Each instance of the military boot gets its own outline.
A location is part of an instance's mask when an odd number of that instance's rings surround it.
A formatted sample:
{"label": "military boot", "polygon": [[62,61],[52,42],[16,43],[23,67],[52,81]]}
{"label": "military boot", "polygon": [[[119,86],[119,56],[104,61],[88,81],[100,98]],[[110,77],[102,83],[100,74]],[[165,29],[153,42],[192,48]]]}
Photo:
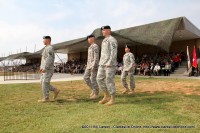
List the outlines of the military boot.
{"label": "military boot", "polygon": [[110,100],[110,97],[108,91],[106,91],[105,93],[104,91],[104,96],[102,100],[99,101],[99,104],[104,104]]}
{"label": "military boot", "polygon": [[99,95],[95,93],[89,98],[92,100],[100,98],[99,97]]}
{"label": "military boot", "polygon": [[55,88],[54,93],[53,99],[55,100],[57,97],[60,91],[61,90],[56,89]]}
{"label": "military boot", "polygon": [[115,104],[115,95],[113,95],[115,94],[111,95],[111,99],[105,104],[107,105],[111,105]]}
{"label": "military boot", "polygon": [[130,90],[126,89],[121,93],[124,94],[125,94],[129,92],[129,91]]}
{"label": "military boot", "polygon": [[131,91],[127,93],[130,94],[128,95],[135,94],[135,91],[134,90],[130,90]]}
{"label": "military boot", "polygon": [[44,103],[49,102],[49,98],[44,98],[40,100],[38,100],[38,103]]}

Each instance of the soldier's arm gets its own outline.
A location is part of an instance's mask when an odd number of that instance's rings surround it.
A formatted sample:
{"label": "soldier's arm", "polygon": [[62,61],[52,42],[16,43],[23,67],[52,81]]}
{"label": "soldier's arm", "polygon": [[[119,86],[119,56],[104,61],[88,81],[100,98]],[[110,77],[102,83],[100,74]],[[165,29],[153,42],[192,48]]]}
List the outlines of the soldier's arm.
{"label": "soldier's arm", "polygon": [[118,45],[116,41],[115,42],[114,40],[109,42],[110,44],[109,43],[110,47],[110,50],[111,54],[110,52],[110,57],[107,63],[106,62],[106,66],[112,66],[114,61],[115,59],[116,61],[117,55],[117,45]]}
{"label": "soldier's arm", "polygon": [[130,60],[131,64],[130,62],[129,70],[134,66],[135,62],[135,58],[133,54],[131,54],[130,56]]}
{"label": "soldier's arm", "polygon": [[[40,70],[39,69],[40,73],[44,68],[44,61],[42,57],[41,59]],[[43,49],[43,53],[44,51],[46,49]],[[41,55],[42,55],[42,54],[41,53]]]}
{"label": "soldier's arm", "polygon": [[50,63],[51,65],[53,61],[54,63],[54,51],[53,47],[49,47],[47,50],[47,56],[45,65],[44,69],[46,70],[49,69],[50,65]]}
{"label": "soldier's arm", "polygon": [[39,69],[40,72],[44,69],[43,60],[44,59],[41,59],[40,70]]}
{"label": "soldier's arm", "polygon": [[93,51],[94,54],[92,55],[94,55],[94,59],[92,68],[94,68],[98,66],[99,60],[99,47],[98,46],[94,48]]}

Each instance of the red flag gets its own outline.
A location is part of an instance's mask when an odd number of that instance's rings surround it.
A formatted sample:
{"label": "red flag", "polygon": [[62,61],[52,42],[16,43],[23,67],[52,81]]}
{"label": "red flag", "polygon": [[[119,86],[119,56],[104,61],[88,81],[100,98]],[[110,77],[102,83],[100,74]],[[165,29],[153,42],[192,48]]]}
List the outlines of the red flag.
{"label": "red flag", "polygon": [[193,61],[192,66],[196,68],[197,68],[197,63],[196,50],[195,46],[194,45],[193,56]]}

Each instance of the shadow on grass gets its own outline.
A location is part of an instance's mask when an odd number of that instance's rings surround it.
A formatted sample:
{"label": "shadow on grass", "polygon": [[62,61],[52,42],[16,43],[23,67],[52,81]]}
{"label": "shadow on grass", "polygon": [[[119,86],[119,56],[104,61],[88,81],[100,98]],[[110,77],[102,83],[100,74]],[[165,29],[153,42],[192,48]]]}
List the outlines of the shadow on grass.
{"label": "shadow on grass", "polygon": [[176,94],[163,92],[157,91],[159,92],[150,93],[152,92],[143,92],[137,93],[133,95],[120,95],[118,96],[119,100],[118,104],[144,104],[142,105],[147,104],[160,104],[169,102],[173,102],[178,99],[177,98],[178,94],[174,95]]}
{"label": "shadow on grass", "polygon": [[[169,102],[173,102],[178,99],[178,95],[180,94],[169,93],[163,92],[158,91],[160,92],[153,92],[155,93],[147,92],[143,92],[137,93],[133,95],[124,95],[118,94],[116,97],[116,103],[119,104],[140,104],[144,105],[144,104],[148,105],[153,104],[160,104]],[[104,97],[102,96],[97,99],[93,100],[88,99],[90,98],[78,97],[77,99],[77,97],[69,99],[59,99],[55,101],[55,103],[61,105],[59,104],[80,103],[96,103]]]}
{"label": "shadow on grass", "polygon": [[200,96],[198,95],[185,95],[184,97],[196,100],[196,101],[200,101]]}
{"label": "shadow on grass", "polygon": [[101,98],[100,96],[100,98],[93,100],[91,100],[87,98],[81,98],[67,99],[59,99],[54,102],[58,104],[63,104],[74,103],[72,104],[77,103],[97,103]]}

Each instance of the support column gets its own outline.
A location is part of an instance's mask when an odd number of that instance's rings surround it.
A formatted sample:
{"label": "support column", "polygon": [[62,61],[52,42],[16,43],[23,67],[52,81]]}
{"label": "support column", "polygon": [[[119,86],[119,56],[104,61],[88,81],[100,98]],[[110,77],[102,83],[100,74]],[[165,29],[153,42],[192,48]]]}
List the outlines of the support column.
{"label": "support column", "polygon": [[197,58],[200,58],[200,39],[197,39],[196,42],[195,47],[196,45]]}
{"label": "support column", "polygon": [[200,39],[197,39],[196,42],[196,47],[200,49]]}

